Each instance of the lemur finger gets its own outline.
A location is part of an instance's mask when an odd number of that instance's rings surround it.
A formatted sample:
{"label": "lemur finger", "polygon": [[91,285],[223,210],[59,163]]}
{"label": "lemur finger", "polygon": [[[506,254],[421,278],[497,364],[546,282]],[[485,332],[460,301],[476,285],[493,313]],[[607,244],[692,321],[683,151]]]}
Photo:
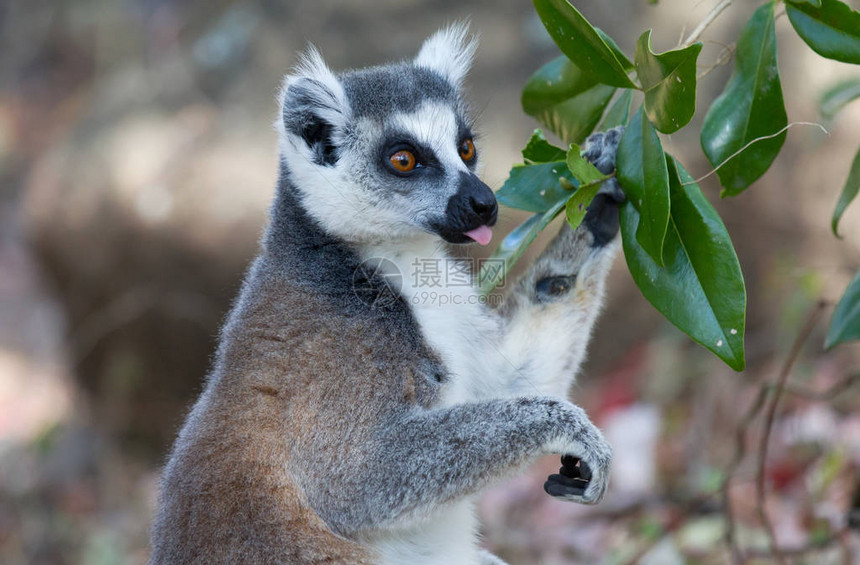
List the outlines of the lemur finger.
{"label": "lemur finger", "polygon": [[598,169],[605,174],[611,174],[615,169],[615,164],[618,145],[624,130],[624,126],[619,126],[603,132],[594,133],[586,139],[582,155]]}
{"label": "lemur finger", "polygon": [[562,466],[559,470],[560,474],[569,478],[580,479],[587,481],[591,480],[592,476],[592,472],[588,464],[576,457],[569,455],[564,455],[562,458]]}
{"label": "lemur finger", "polygon": [[589,206],[585,217],[583,223],[591,233],[593,237],[592,247],[600,247],[605,245],[613,240],[619,229],[618,201],[609,194],[602,194],[598,193],[594,198]]}
{"label": "lemur finger", "polygon": [[572,455],[566,454],[561,456],[561,462],[564,467],[568,467],[572,468],[576,466],[581,462],[581,458]]}
{"label": "lemur finger", "polygon": [[589,484],[586,480],[569,478],[559,474],[553,474],[548,477],[544,485],[545,492],[551,496],[556,497],[583,497]]}

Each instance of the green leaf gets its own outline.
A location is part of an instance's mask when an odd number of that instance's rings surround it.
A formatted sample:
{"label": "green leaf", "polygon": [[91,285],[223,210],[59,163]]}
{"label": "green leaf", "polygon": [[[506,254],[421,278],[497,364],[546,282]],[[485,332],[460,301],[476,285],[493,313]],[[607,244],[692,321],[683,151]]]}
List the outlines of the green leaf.
{"label": "green leaf", "polygon": [[632,277],[647,300],[671,322],[695,341],[708,349],[738,372],[744,368],[744,339],[746,295],[740,266],[729,236],[719,216],[683,167],[673,159],[668,158],[672,217],[664,245],[665,267],[658,265],[640,245],[635,235],[641,217],[630,200],[621,207],[621,228],[624,253]]}
{"label": "green leaf", "polygon": [[534,116],[549,107],[569,99],[595,86],[597,81],[584,73],[573,63],[566,56],[562,55],[544,65],[530,77],[524,88],[521,99],[523,110],[528,114]]}
{"label": "green leaf", "polygon": [[820,113],[825,117],[829,119],[833,118],[844,106],[860,96],[860,78],[854,78],[839,83],[830,88],[823,94],[819,104]]}
{"label": "green leaf", "polygon": [[619,144],[616,163],[619,182],[624,188],[628,198],[633,203],[643,220],[637,224],[637,239],[642,247],[658,265],[663,265],[663,250],[670,213],[670,196],[669,179],[665,157],[660,140],[650,122],[643,118],[643,112],[641,107],[634,116],[630,124],[625,130]]}
{"label": "green leaf", "polygon": [[496,193],[497,201],[501,204],[512,208],[535,212],[545,212],[556,206],[559,202],[563,203],[571,196],[573,187],[578,186],[578,182],[568,169],[565,160],[531,165],[517,165],[513,167],[508,178],[504,184]]}
{"label": "green leaf", "polygon": [[607,45],[610,49],[625,71],[630,71],[634,70],[634,66],[623,51],[622,51],[614,40],[600,28],[594,26],[594,29]]}
{"label": "green leaf", "polygon": [[785,132],[768,139],[757,141],[734,157],[729,158],[755,139],[775,134],[788,125],[778,71],[774,26],[774,3],[767,3],[756,10],[744,28],[737,45],[734,71],[724,91],[714,102],[706,115],[701,134],[701,146],[713,167],[723,164],[717,171],[723,188],[722,196],[739,194],[766,172],[779,152],[785,139]]}
{"label": "green leaf", "polygon": [[568,143],[580,143],[594,130],[611,98],[615,90],[614,86],[598,85],[562,103],[549,107],[535,115],[536,119]]}
{"label": "green leaf", "polygon": [[829,349],[841,343],[860,339],[860,271],[849,285],[835,308],[828,331],[824,348]]}
{"label": "green leaf", "polygon": [[839,237],[837,230],[840,219],[847,207],[857,195],[860,190],[860,150],[859,148],[850,169],[849,175],[833,214],[831,225],[832,230],[835,236]]}
{"label": "green leaf", "polygon": [[565,200],[560,200],[553,207],[542,213],[535,214],[511,232],[501,243],[491,256],[482,266],[478,274],[478,286],[481,293],[486,294],[493,290],[499,283],[503,281],[514,265],[537,236],[560,212],[565,205]]}
{"label": "green leaf", "polygon": [[549,143],[540,129],[535,129],[532,135],[524,149],[522,150],[522,154],[527,163],[545,163],[557,161],[566,158],[564,150]]}
{"label": "green leaf", "polygon": [[656,54],[651,50],[651,29],[640,35],[635,51],[636,71],[645,95],[644,103],[646,115],[659,131],[666,133],[672,133],[689,123],[695,112],[696,76],[696,63],[703,43],[696,43],[685,48]]}
{"label": "green leaf", "polygon": [[602,181],[610,177],[598,170],[595,166],[582,156],[582,149],[575,143],[571,145],[566,157],[566,161],[568,168],[580,184],[586,184]]}
{"label": "green leaf", "polygon": [[803,2],[788,0],[786,4],[786,12],[793,27],[800,37],[817,53],[828,58],[848,63],[860,64],[860,12],[853,10],[847,5],[837,0],[820,0],[819,7],[809,1]]}
{"label": "green leaf", "polygon": [[599,190],[602,183],[593,183],[595,184],[584,185],[577,189],[576,191],[567,202],[565,208],[566,218],[572,229],[576,229],[581,223],[586,215],[588,206],[589,206]]}
{"label": "green leaf", "polygon": [[567,155],[567,166],[580,183],[579,187],[568,200],[566,204],[566,218],[572,229],[576,229],[582,221],[592,200],[599,190],[604,181],[610,177],[604,174],[582,156],[581,148],[577,144],[572,144]]}
{"label": "green leaf", "polygon": [[624,64],[597,31],[582,15],[577,9],[566,0],[533,0],[536,10],[548,32],[561,51],[585,73],[601,83],[617,87],[636,88],[624,69]]}
{"label": "green leaf", "polygon": [[630,111],[632,103],[633,91],[628,89],[621,91],[620,95],[612,104],[607,111],[599,127],[600,131],[605,131],[621,125],[628,125],[630,118]]}

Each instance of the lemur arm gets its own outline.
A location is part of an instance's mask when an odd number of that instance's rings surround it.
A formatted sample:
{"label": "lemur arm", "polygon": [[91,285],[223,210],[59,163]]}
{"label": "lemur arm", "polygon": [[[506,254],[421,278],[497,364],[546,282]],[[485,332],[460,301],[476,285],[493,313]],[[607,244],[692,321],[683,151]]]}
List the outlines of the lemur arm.
{"label": "lemur arm", "polygon": [[[565,223],[559,233],[521,278],[498,311],[503,320],[498,352],[502,358],[497,370],[498,395],[515,396],[525,394],[545,394],[566,396],[584,356],[594,323],[602,305],[606,278],[619,246],[615,236],[618,230],[618,206],[625,198],[613,177],[604,183],[591,205],[582,224],[575,231]],[[585,145],[585,157],[605,174],[614,172],[617,146],[623,129],[616,128],[590,136]]]}
{"label": "lemur arm", "polygon": [[322,518],[338,533],[349,536],[360,536],[406,522],[444,504],[458,500],[530,463],[539,456],[552,453],[568,454],[582,459],[584,479],[552,475],[546,491],[559,498],[594,505],[603,497],[608,481],[611,448],[583,411],[565,400],[549,397],[527,397],[517,399],[493,400],[428,410],[414,408],[396,415],[381,424],[362,452],[360,460],[339,461],[330,478],[316,477],[311,501]]}

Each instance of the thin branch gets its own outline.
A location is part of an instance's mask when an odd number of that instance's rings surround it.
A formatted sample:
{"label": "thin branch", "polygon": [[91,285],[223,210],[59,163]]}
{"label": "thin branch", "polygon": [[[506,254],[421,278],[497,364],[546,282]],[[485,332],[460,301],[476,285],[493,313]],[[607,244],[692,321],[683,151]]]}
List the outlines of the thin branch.
{"label": "thin branch", "polygon": [[692,32],[683,43],[683,46],[686,47],[697,41],[706,28],[709,27],[714,20],[733,3],[733,0],[723,0],[713,8],[699,25]]}
{"label": "thin branch", "polygon": [[766,386],[761,386],[755,399],[740,422],[735,429],[735,447],[733,457],[727,468],[726,475],[721,487],[720,492],[723,503],[726,522],[726,528],[724,538],[731,554],[733,563],[739,565],[746,563],[737,541],[735,533],[736,531],[730,495],[730,487],[733,476],[746,454],[746,443],[747,431],[765,404],[768,390]]}
{"label": "thin branch", "polygon": [[786,562],[785,557],[779,548],[774,527],[766,511],[765,469],[768,447],[778,404],[781,398],[786,382],[794,364],[803,346],[812,332],[817,322],[827,305],[825,301],[819,301],[810,313],[794,342],[787,358],[775,382],[776,386],[765,416],[765,423],[759,446],[759,456],[756,480],[756,495],[759,517],[768,536],[770,549],[776,562],[782,564]]}
{"label": "thin branch", "polygon": [[784,388],[784,392],[810,400],[821,402],[827,402],[832,400],[843,392],[860,382],[860,373],[847,376],[830,387],[822,391],[818,391],[805,387],[787,384]]}
{"label": "thin branch", "polygon": [[821,129],[825,134],[830,135],[829,131],[821,123],[809,122],[799,122],[791,122],[778,131],[772,134],[756,138],[750,141],[741,148],[728,157],[708,173],[697,179],[682,184],[683,186],[696,184],[716,173],[722,167],[753,144],[758,142],[776,137],[792,127],[799,125],[804,125],[815,126]]}
{"label": "thin branch", "polygon": [[717,43],[723,47],[713,64],[706,66],[702,71],[697,74],[697,81],[710,74],[713,70],[729,63],[734,55],[734,44],[729,45],[718,42],[712,42]]}

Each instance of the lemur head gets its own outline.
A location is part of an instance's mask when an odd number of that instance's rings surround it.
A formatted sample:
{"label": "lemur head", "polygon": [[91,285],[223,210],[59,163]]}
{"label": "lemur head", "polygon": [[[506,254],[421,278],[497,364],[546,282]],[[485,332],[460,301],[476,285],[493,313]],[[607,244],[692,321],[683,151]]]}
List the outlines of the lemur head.
{"label": "lemur head", "polygon": [[461,85],[471,63],[476,46],[465,25],[459,23],[429,37],[414,60],[335,74],[327,67],[318,51],[311,47],[293,73],[286,77],[280,96],[281,112],[276,124],[279,132],[281,157],[299,191],[304,208],[331,234],[352,242],[369,242],[434,234],[451,243],[488,242],[498,213],[494,193],[475,175],[479,156],[473,140],[472,122],[461,94]]}

